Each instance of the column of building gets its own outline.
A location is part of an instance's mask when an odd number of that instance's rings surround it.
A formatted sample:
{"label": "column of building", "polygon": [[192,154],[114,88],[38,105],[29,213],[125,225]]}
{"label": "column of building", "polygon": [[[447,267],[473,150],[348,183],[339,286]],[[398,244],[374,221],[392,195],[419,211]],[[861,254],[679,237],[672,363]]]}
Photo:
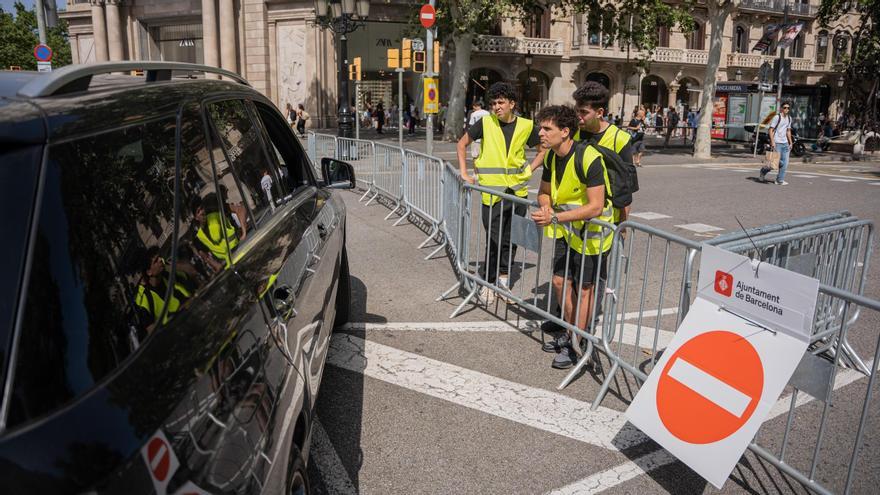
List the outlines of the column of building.
{"label": "column of building", "polygon": [[95,55],[95,59],[99,62],[124,60],[125,52],[121,11],[122,0],[90,0],[91,7]]}
{"label": "column of building", "polygon": [[234,0],[219,0],[219,15],[220,37],[222,41],[220,44],[220,59],[222,68],[228,70],[235,72],[237,71],[236,40],[236,25],[234,7]]}
{"label": "column of building", "polygon": [[[203,41],[204,56],[203,59],[205,65],[216,67],[220,67],[220,62],[218,40],[218,25],[216,0],[201,0],[202,11]],[[212,74],[207,74],[206,77],[211,78],[217,77]]]}

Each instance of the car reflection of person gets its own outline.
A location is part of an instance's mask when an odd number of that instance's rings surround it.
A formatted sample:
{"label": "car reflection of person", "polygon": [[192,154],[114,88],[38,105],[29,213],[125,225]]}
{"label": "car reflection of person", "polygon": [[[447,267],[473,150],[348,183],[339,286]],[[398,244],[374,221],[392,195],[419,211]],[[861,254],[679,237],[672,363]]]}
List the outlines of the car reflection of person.
{"label": "car reflection of person", "polygon": [[[151,333],[154,329],[165,309],[165,304],[164,300],[169,281],[169,276],[165,260],[160,256],[158,247],[153,247],[139,250],[135,255],[135,262],[138,267],[140,277],[138,283],[135,303],[144,316],[146,321],[150,321],[146,328],[147,333]],[[191,277],[195,278],[197,274],[191,266],[187,267],[179,263],[172,293],[168,302],[167,312],[162,321],[167,322],[170,316],[178,311],[183,303],[191,297],[193,288],[187,284]]]}
{"label": "car reflection of person", "polygon": [[192,199],[191,207],[196,225],[196,242],[194,247],[202,259],[216,272],[231,266],[231,260],[229,254],[245,237],[243,231],[239,232],[231,218],[220,213],[217,207],[217,199],[215,193],[210,193],[203,198],[197,197]]}

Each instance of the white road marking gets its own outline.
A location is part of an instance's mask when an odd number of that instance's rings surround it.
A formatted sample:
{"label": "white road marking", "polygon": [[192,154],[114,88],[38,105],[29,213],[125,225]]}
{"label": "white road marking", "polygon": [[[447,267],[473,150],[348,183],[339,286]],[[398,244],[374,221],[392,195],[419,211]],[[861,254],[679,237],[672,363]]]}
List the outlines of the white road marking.
{"label": "white road marking", "polygon": [[752,398],[707,372],[683,359],[679,356],[672,365],[668,372],[668,376],[740,419],[750,403]]}
{"label": "white road marking", "polygon": [[848,183],[851,182],[855,182],[855,179],[847,179],[833,178],[828,180],[831,180],[829,181],[840,182]]}
{"label": "white road marking", "polygon": [[874,183],[869,183],[871,184],[869,185],[880,186],[880,182],[872,182]]}
{"label": "white road marking", "polygon": [[[588,477],[558,489],[551,491],[552,494],[596,494],[615,487],[639,476],[677,461],[675,457],[663,448],[606,470],[594,474]],[[861,372],[850,369],[838,372],[833,390],[841,388],[865,377]],[[779,399],[771,409],[765,422],[788,413],[790,408],[791,398],[790,394]],[[810,395],[800,392],[795,407],[800,407],[814,400]],[[873,365],[874,361],[872,360],[866,363],[870,370]]]}
{"label": "white road marking", "polygon": [[329,438],[320,421],[316,421],[312,430],[311,450],[310,457],[316,464],[328,493],[344,495],[354,495],[358,493],[336,450]]}
{"label": "white road marking", "polygon": [[635,213],[630,213],[629,216],[643,219],[648,220],[653,220],[667,218],[672,218],[668,215],[652,212],[637,212]]}
{"label": "white road marking", "polygon": [[724,230],[724,229],[706,224],[698,223],[691,224],[675,225],[675,227],[699,233],[704,233]]}
{"label": "white road marking", "polygon": [[508,420],[610,450],[620,450],[646,442],[648,437],[627,422],[622,412],[600,407],[595,411],[590,411],[590,404],[547,390],[531,387],[435,360],[344,334],[334,334],[327,360],[329,364],[398,386]]}
{"label": "white road marking", "polygon": [[793,172],[792,176],[796,178],[808,179],[812,179],[817,177],[813,175],[794,174]]}

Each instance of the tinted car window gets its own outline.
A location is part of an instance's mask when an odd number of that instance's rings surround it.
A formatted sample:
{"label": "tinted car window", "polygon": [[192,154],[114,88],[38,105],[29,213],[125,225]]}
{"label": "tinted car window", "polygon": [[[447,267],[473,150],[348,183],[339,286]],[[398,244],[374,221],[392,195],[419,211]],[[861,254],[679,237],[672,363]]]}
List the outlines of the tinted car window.
{"label": "tinted car window", "polygon": [[175,162],[175,119],[169,118],[52,146],[43,179],[43,186],[20,337],[9,420],[11,426],[42,415],[89,390],[98,381],[109,374],[153,332],[164,324],[186,301],[191,291],[184,284],[174,283],[170,273],[171,248],[173,233]]}
{"label": "tinted car window", "polygon": [[267,134],[268,148],[278,164],[288,191],[293,192],[304,186],[312,184],[312,180],[310,172],[310,165],[304,152],[298,142],[291,133],[290,129],[281,118],[277,111],[267,105],[256,102],[255,107],[260,120]]}
{"label": "tinted car window", "polygon": [[[252,119],[245,102],[240,100],[227,100],[218,102],[209,103],[207,107],[209,117],[213,123],[213,139],[215,164],[224,194],[233,212],[238,213],[242,204],[251,214],[250,220],[243,228],[258,227],[266,222],[273,214],[280,200],[283,196],[280,181],[263,145],[260,128]],[[217,152],[217,146],[223,149]]]}

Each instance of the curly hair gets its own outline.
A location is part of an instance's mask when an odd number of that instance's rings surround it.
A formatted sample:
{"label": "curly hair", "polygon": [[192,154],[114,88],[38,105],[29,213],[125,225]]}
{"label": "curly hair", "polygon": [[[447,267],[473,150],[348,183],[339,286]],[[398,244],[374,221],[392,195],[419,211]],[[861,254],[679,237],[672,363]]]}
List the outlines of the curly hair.
{"label": "curly hair", "polygon": [[535,122],[540,123],[547,121],[551,122],[560,129],[568,128],[571,137],[577,131],[579,123],[579,119],[575,110],[569,106],[565,105],[551,105],[542,108],[537,114],[535,118]]}
{"label": "curly hair", "polygon": [[496,82],[490,86],[486,93],[486,101],[491,102],[497,99],[501,98],[516,102],[517,100],[517,95],[515,87],[511,83],[505,82]]}
{"label": "curly hair", "polygon": [[609,99],[610,98],[608,89],[600,83],[593,81],[588,81],[575,91],[572,96],[577,106],[588,106],[595,110],[602,109],[608,109]]}

